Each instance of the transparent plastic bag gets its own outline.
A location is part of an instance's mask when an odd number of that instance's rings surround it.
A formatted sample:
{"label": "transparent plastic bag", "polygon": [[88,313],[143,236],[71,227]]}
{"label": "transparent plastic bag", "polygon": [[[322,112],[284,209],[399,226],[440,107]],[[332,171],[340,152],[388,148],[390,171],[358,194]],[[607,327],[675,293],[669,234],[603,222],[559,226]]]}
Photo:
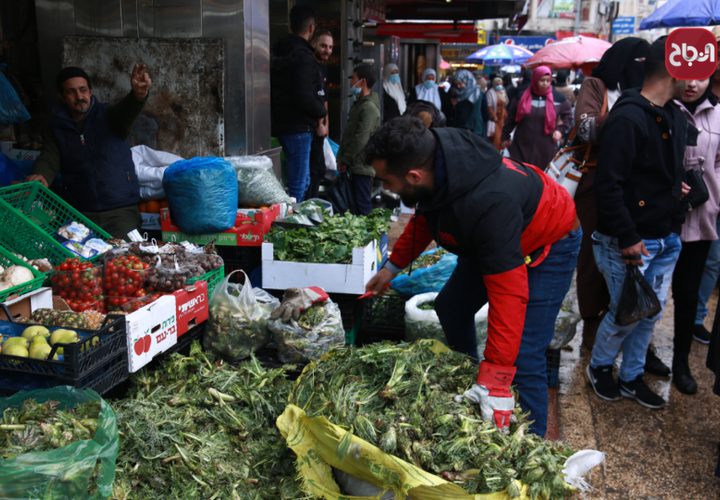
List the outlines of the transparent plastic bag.
{"label": "transparent plastic bag", "polygon": [[[278,300],[260,288],[253,288],[247,275],[241,270],[231,272],[217,288],[210,301],[209,319],[203,341],[204,347],[231,361],[238,361],[246,358],[266,344],[269,339],[268,320],[271,313],[279,304]],[[231,283],[230,278],[237,272],[241,272],[244,277],[244,284]]]}
{"label": "transparent plastic bag", "polygon": [[26,391],[22,391],[8,398],[0,399],[0,415],[8,408],[19,407],[28,399],[33,399],[40,403],[52,400],[58,401],[63,409],[72,408],[84,402],[100,401],[100,410],[97,420],[97,429],[92,439],[76,441],[66,446],[52,450],[26,453],[10,459],[0,459],[0,498],[80,498],[97,499],[110,497],[115,477],[115,465],[120,446],[116,417],[111,407],[95,392],[89,389],[77,389],[66,385],[51,388]]}
{"label": "transparent plastic bag", "polygon": [[345,332],[343,327],[341,314],[338,306],[329,299],[326,302],[314,305],[302,314],[297,321],[291,319],[287,324],[279,319],[269,320],[268,327],[277,346],[279,359],[285,363],[305,363],[317,359],[324,354],[335,348],[343,347],[345,343]]}
{"label": "transparent plastic bag", "polygon": [[279,203],[290,203],[290,198],[285,191],[281,183],[275,175],[271,158],[264,156],[234,156],[225,158],[235,168],[238,184],[238,206],[243,208],[264,206]]}

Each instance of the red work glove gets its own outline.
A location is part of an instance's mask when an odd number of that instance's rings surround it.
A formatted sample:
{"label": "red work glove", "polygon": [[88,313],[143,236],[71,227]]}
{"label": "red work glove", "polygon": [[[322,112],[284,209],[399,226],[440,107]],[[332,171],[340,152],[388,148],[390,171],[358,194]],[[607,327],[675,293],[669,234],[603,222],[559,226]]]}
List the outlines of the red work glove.
{"label": "red work glove", "polygon": [[283,322],[288,322],[292,319],[297,320],[301,314],[315,304],[325,302],[329,297],[327,293],[320,287],[307,287],[305,288],[290,288],[285,291],[281,305],[276,308],[271,314],[271,319],[276,319],[280,318]]}
{"label": "red work glove", "polygon": [[497,365],[483,360],[480,364],[476,384],[463,395],[468,399],[480,405],[481,412],[483,419],[493,421],[500,430],[508,430],[515,405],[514,397],[510,389],[517,368]]}

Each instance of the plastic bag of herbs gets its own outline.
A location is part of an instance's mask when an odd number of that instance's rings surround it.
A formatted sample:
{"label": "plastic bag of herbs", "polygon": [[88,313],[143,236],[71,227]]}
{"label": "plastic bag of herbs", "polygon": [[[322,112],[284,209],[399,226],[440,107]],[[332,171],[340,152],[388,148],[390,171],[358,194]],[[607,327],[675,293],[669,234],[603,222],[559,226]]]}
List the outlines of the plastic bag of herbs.
{"label": "plastic bag of herbs", "polygon": [[410,267],[404,270],[390,282],[391,288],[401,294],[409,296],[432,292],[439,292],[455,270],[457,263],[457,255],[448,252],[442,248],[436,248],[424,252],[412,263]]}
{"label": "plastic bag of herbs", "polygon": [[0,400],[0,498],[86,498],[95,499],[106,498],[111,494],[115,477],[115,465],[120,446],[116,417],[111,407],[94,391],[87,389],[77,389],[67,386],[25,391]]}
{"label": "plastic bag of herbs", "polygon": [[[262,289],[253,288],[247,275],[243,271],[239,270],[231,272],[218,287],[210,300],[209,319],[203,342],[205,348],[214,352],[230,361],[237,361],[247,358],[252,353],[265,346],[269,339],[267,325],[270,314],[280,303],[277,299]],[[230,277],[237,272],[241,272],[245,276],[244,284],[230,283]]]}
{"label": "plastic bag of herbs", "polygon": [[[528,431],[528,419],[518,406],[514,410],[515,417],[508,433],[500,432],[493,423],[482,419],[478,406],[461,396],[473,384],[477,370],[477,362],[432,340],[423,340],[410,344],[375,343],[361,348],[338,349],[307,366],[297,381],[288,401],[304,414],[300,420],[278,419],[278,425],[298,457],[296,465],[305,493],[332,498],[346,498],[354,492],[343,491],[330,471],[332,467],[370,482],[382,492],[390,492],[390,498],[478,498],[471,495],[498,493],[487,498],[531,498],[556,499],[565,498],[588,485],[580,478],[602,461],[602,453],[591,450],[579,452],[569,461],[573,451],[561,442],[548,441]],[[322,426],[310,443],[311,426]],[[435,476],[428,478],[411,467],[417,467]],[[357,438],[369,443],[371,447],[358,442]],[[334,432],[330,431],[328,422],[334,424]],[[581,463],[574,462],[579,455]]]}
{"label": "plastic bag of herbs", "polygon": [[[445,335],[434,307],[434,303],[438,293],[431,292],[417,295],[408,300],[405,305],[405,339],[410,342],[422,339],[432,339],[447,343]],[[487,320],[489,307],[486,303],[475,315],[476,333],[476,340],[479,360],[485,359],[483,355],[487,338]]]}
{"label": "plastic bag of herbs", "polygon": [[340,310],[337,304],[329,299],[322,303],[316,304],[304,311],[297,320],[291,319],[287,322],[283,322],[280,318],[268,321],[268,327],[277,346],[279,360],[285,363],[303,364],[316,359],[331,350],[345,345],[345,335]]}

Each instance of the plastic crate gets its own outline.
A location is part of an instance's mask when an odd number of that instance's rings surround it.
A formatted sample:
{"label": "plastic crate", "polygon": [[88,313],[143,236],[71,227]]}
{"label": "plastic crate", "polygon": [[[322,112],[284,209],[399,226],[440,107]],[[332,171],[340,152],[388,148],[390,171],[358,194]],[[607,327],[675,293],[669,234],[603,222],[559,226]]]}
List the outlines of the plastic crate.
{"label": "plastic crate", "polygon": [[[0,240],[7,247],[29,259],[47,258],[54,264],[58,264],[69,257],[78,257],[78,255],[64,247],[55,235],[59,228],[72,221],[82,223],[91,230],[92,236],[107,240],[111,238],[109,234],[92,222],[50,190],[37,182],[29,182],[0,188]],[[89,260],[95,260],[98,255]]]}
{"label": "plastic crate", "polygon": [[[108,315],[100,329],[93,331],[79,329],[75,330],[81,337],[81,341],[74,343],[62,345],[64,352],[62,360],[41,360],[0,354],[0,380],[4,378],[5,373],[21,373],[28,377],[48,378],[73,385],[99,368],[107,368],[108,363],[121,354],[127,355],[126,317],[122,315]],[[30,324],[23,324],[5,321],[0,321],[0,330],[6,336],[18,336]],[[56,347],[54,345],[49,357],[55,354]],[[59,327],[49,327],[54,330]]]}
{"label": "plastic crate", "polygon": [[30,269],[34,277],[32,280],[10,288],[0,291],[0,303],[3,302],[13,295],[21,295],[37,289],[41,287],[45,279],[45,275],[15,256],[9,251],[0,245],[0,265],[4,268],[14,265],[18,265]]}
{"label": "plastic crate", "polygon": [[249,275],[253,270],[261,266],[261,249],[259,246],[253,247],[242,247],[218,246],[216,249],[218,254],[222,257],[225,264],[226,274],[236,270],[243,270]]}
{"label": "plastic crate", "polygon": [[393,292],[389,292],[381,296],[367,299],[363,312],[360,333],[358,337],[358,343],[363,344],[384,340],[401,341],[405,340],[405,304],[409,297]]}
{"label": "plastic crate", "polygon": [[186,280],[189,285],[197,281],[202,280],[206,281],[208,284],[208,299],[212,296],[213,292],[217,286],[221,283],[225,276],[224,266],[221,266],[202,275],[198,277]]}

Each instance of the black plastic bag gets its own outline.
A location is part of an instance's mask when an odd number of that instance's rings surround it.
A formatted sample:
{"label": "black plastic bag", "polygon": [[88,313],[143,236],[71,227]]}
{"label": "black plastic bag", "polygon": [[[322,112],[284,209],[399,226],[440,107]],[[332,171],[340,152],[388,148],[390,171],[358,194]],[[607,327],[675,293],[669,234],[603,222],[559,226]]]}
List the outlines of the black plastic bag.
{"label": "black plastic bag", "polygon": [[627,265],[625,277],[617,309],[615,323],[621,326],[625,326],[653,316],[657,314],[661,311],[661,306],[656,294],[650,285],[645,279],[640,271],[638,266],[632,265]]}
{"label": "black plastic bag", "polygon": [[328,200],[332,203],[334,212],[340,214],[350,211],[351,213],[355,213],[355,202],[351,182],[347,173],[341,173],[335,181],[330,187],[328,191]]}

